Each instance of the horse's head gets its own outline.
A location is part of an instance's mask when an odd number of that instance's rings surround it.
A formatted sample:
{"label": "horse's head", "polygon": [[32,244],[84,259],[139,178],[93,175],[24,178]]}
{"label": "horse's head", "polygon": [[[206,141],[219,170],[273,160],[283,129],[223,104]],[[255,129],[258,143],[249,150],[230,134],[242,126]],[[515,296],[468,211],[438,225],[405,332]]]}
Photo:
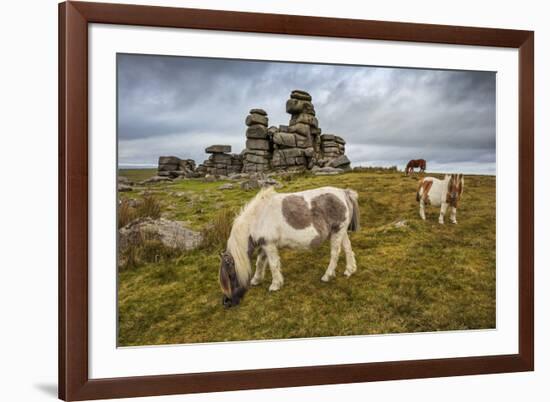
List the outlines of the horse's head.
{"label": "horse's head", "polygon": [[228,308],[239,304],[241,300],[244,296],[247,290],[247,286],[242,286],[239,282],[236,272],[234,259],[230,252],[226,251],[220,254],[221,261],[219,275],[219,280],[223,294],[222,302],[225,307]]}
{"label": "horse's head", "polygon": [[464,179],[462,174],[453,174],[449,176],[445,176],[449,178],[448,189],[448,201],[453,207],[457,207],[458,202],[463,191],[464,185]]}

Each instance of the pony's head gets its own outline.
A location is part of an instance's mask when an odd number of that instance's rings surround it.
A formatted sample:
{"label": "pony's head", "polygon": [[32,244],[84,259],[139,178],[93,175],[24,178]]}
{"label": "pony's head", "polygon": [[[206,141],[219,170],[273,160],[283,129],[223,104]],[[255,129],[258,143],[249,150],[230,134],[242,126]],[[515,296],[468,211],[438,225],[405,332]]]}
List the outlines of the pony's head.
{"label": "pony's head", "polygon": [[223,294],[222,303],[227,308],[238,305],[248,289],[247,286],[240,285],[235,266],[235,260],[229,251],[226,251],[220,254],[221,261],[220,265],[219,278],[220,283]]}
{"label": "pony's head", "polygon": [[457,207],[458,202],[462,194],[464,186],[464,179],[462,174],[453,174],[447,176],[449,180],[448,185],[448,201],[451,206]]}

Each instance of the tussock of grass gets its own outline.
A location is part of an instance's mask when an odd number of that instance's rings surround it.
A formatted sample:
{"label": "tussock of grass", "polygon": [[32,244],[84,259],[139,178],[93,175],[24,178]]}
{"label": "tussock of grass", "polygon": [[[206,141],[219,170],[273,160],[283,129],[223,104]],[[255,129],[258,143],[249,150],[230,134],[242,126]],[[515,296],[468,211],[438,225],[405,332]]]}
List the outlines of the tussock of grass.
{"label": "tussock of grass", "polygon": [[128,199],[122,198],[120,202],[117,214],[118,214],[118,228],[121,228],[133,221],[140,218],[149,217],[153,219],[158,219],[161,215],[161,205],[158,199],[154,196],[150,194],[145,194],[142,199],[137,202],[138,205],[132,206],[130,201]]}
{"label": "tussock of grass", "polygon": [[161,206],[158,200],[152,195],[144,195],[142,202],[139,203],[136,209],[136,213],[138,217],[149,217],[153,219],[158,219],[161,215]]}
{"label": "tussock of grass", "polygon": [[[290,192],[330,185],[358,191],[362,228],[350,236],[358,265],[358,271],[349,279],[344,277],[345,259],[341,255],[335,279],[329,283],[319,281],[328,264],[330,252],[327,243],[315,250],[281,251],[281,260],[286,283],[279,292],[269,292],[270,275],[268,270],[264,284],[251,289],[239,307],[226,310],[222,307],[218,280],[219,258],[213,250],[225,243],[234,213],[256,193],[238,189],[219,191],[220,182],[206,183],[199,180],[188,180],[146,187],[160,202],[162,212],[167,218],[187,221],[189,226],[211,237],[209,247],[139,265],[135,269],[119,271],[119,345],[141,345],[264,339],[478,329],[495,327],[496,258],[495,249],[495,176],[466,176],[464,196],[457,214],[458,225],[437,224],[439,209],[432,207],[427,208],[427,221],[420,221],[415,195],[418,176],[412,179],[401,172],[367,170],[332,176],[293,176],[279,192]],[[122,199],[136,197],[136,192],[119,194]],[[407,220],[406,226],[396,228],[392,223]]]}
{"label": "tussock of grass", "polygon": [[122,228],[132,221],[136,219],[137,214],[136,213],[135,208],[131,207],[130,202],[124,198],[120,203],[118,209],[118,228]]}
{"label": "tussock of grass", "polygon": [[210,250],[222,250],[225,246],[225,244],[230,234],[233,221],[235,217],[235,211],[230,208],[223,208],[214,216],[211,223],[204,228],[202,232],[203,240],[201,246],[203,249]]}
{"label": "tussock of grass", "polygon": [[180,251],[176,249],[165,246],[162,242],[154,237],[155,236],[145,234],[137,237],[134,241],[131,246],[119,251],[119,271],[129,270],[133,270],[150,263],[154,263],[155,264],[164,262],[180,255]]}

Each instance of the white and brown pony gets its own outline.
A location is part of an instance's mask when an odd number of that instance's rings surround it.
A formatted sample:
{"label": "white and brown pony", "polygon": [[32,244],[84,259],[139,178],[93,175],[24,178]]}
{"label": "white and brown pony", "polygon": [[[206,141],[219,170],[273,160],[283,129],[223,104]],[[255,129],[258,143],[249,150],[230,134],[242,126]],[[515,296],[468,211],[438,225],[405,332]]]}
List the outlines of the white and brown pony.
{"label": "white and brown pony", "polygon": [[464,189],[464,178],[462,174],[453,174],[451,175],[446,175],[444,179],[440,180],[432,177],[425,177],[419,181],[416,199],[419,204],[421,218],[425,221],[425,205],[432,205],[440,208],[439,223],[444,225],[444,218],[448,207],[451,207],[450,222],[456,225],[456,210]]}
{"label": "white and brown pony", "polygon": [[[295,193],[278,193],[271,188],[261,190],[241,211],[234,221],[227,244],[227,249],[221,256],[221,263],[219,275],[220,284],[223,292],[223,304],[227,307],[238,304],[250,285],[258,285],[263,281],[267,266],[271,269],[272,280],[269,291],[278,291],[284,283],[278,248],[297,248],[307,249],[318,246],[327,240],[331,242],[330,262],[321,280],[328,282],[335,274],[338,259],[342,246],[346,257],[346,267],[344,274],[349,277],[356,271],[356,262],[347,231],[357,231],[359,227],[358,195],[354,190],[325,187]],[[251,260],[256,250],[260,250],[256,262],[256,270],[252,278]]]}

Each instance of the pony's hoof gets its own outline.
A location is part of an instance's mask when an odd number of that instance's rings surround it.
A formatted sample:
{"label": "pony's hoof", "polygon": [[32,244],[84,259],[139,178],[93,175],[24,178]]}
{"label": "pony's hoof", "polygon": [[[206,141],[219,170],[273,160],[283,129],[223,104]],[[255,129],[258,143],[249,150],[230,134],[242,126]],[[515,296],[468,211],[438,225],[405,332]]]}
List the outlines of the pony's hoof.
{"label": "pony's hoof", "polygon": [[329,282],[332,277],[331,275],[326,274],[322,276],[321,281],[326,282],[324,283]]}
{"label": "pony's hoof", "polygon": [[274,292],[274,291],[278,291],[281,287],[281,285],[280,284],[276,284],[272,283],[269,288],[269,291]]}
{"label": "pony's hoof", "polygon": [[261,284],[262,280],[254,278],[253,278],[250,283],[252,286],[256,286],[260,284]]}
{"label": "pony's hoof", "polygon": [[443,225],[444,223],[444,221],[443,220],[439,220],[439,224]]}
{"label": "pony's hoof", "polygon": [[347,269],[344,271],[344,275],[349,278],[356,270],[357,269]]}
{"label": "pony's hoof", "polygon": [[459,223],[455,220],[450,222],[453,224],[455,224]]}

